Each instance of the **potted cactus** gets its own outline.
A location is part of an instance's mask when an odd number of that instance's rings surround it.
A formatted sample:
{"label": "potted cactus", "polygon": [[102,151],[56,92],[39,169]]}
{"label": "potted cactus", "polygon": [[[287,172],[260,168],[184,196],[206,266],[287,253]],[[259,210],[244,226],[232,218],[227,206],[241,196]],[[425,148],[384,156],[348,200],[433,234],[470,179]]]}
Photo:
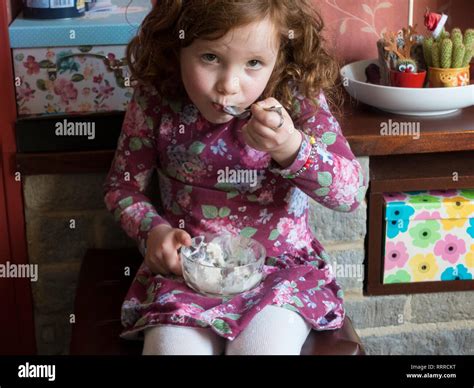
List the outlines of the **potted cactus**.
{"label": "potted cactus", "polygon": [[427,71],[423,69],[424,64],[420,64],[416,56],[416,50],[412,50],[418,45],[418,35],[416,31],[416,26],[404,28],[398,33],[392,32],[384,33],[383,38],[384,47],[385,51],[396,58],[391,64],[389,71],[390,79],[390,85],[398,87],[419,88],[423,87]]}
{"label": "potted cactus", "polygon": [[425,39],[423,43],[423,51],[425,59],[429,72],[428,79],[429,83],[428,87],[453,87],[469,85],[470,79],[469,68],[471,60],[473,56],[474,44],[474,29],[467,29],[464,34],[459,28],[454,28],[450,33],[443,30],[437,38],[430,37]]}

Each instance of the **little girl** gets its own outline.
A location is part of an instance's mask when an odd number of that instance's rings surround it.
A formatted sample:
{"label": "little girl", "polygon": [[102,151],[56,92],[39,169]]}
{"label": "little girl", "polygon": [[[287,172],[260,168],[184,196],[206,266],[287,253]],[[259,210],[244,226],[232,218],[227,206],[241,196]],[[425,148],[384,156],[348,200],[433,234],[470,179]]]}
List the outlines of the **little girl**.
{"label": "little girl", "polygon": [[[366,184],[362,170],[328,107],[323,90],[331,88],[337,76],[337,66],[322,46],[322,21],[311,0],[159,0],[144,21],[138,34],[129,44],[127,53],[130,70],[138,85],[128,108],[114,159],[104,187],[106,206],[129,236],[135,239],[144,258],[122,306],[123,339],[144,338],[144,354],[299,354],[310,330],[333,330],[341,327],[344,317],[342,293],[327,262],[328,255],[311,233],[308,223],[308,197],[331,209],[346,212],[355,210],[365,196]],[[265,245],[267,253],[264,279],[258,287],[230,298],[207,297],[190,289],[183,280],[178,249],[190,245],[193,236],[223,231],[252,238]],[[156,167],[159,180],[161,210],[157,211],[144,192]],[[221,182],[222,171],[254,172],[255,181]],[[233,117],[224,111],[223,106],[235,106],[240,112],[251,105],[251,116],[246,118]],[[281,107],[268,112],[263,107]]]}

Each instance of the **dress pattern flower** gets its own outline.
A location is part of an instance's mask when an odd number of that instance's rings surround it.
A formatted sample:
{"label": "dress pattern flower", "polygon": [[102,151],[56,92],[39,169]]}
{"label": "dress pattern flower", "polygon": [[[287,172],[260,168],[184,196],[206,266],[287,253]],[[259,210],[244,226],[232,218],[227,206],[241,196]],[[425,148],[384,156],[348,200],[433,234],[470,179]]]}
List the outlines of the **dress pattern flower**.
{"label": "dress pattern flower", "polygon": [[[155,88],[141,86],[136,89],[128,108],[112,165],[104,185],[104,199],[107,208],[129,236],[135,240],[142,255],[146,256],[146,242],[149,231],[157,225],[166,224],[175,228],[182,227],[193,237],[206,232],[224,231],[256,239],[265,246],[267,254],[263,281],[258,287],[232,297],[220,298],[201,295],[188,287],[182,277],[153,275],[144,263],[140,266],[122,305],[123,338],[142,336],[145,328],[161,324],[170,324],[209,328],[231,341],[245,328],[253,317],[267,305],[275,305],[297,312],[316,330],[328,330],[340,328],[344,320],[343,293],[327,263],[330,257],[311,232],[308,222],[308,197],[331,209],[348,212],[357,208],[365,196],[367,185],[363,172],[337,122],[330,112],[323,94],[319,96],[320,108],[314,108],[307,99],[295,91],[292,116],[296,128],[303,132],[303,141],[297,156],[291,165],[283,169],[266,153],[255,150],[244,143],[241,128],[248,121],[235,118],[224,124],[209,123],[186,96],[182,101],[169,101],[158,94]],[[237,171],[252,170],[257,178],[254,182],[233,182],[217,179],[226,168]],[[155,208],[144,192],[155,168],[158,174],[161,209]],[[310,154],[310,134],[316,138],[317,151],[315,162],[310,168],[293,180],[285,179],[286,175],[293,174],[303,166]]]}

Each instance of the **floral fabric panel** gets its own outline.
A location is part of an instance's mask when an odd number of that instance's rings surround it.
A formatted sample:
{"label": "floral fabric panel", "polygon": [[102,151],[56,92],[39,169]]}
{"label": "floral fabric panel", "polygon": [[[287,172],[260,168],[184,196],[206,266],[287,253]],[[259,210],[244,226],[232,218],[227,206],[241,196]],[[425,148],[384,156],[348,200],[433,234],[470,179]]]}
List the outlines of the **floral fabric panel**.
{"label": "floral fabric panel", "polygon": [[405,283],[429,281],[472,280],[474,271],[474,189],[464,190],[432,191],[397,193],[388,193],[384,194],[386,205],[386,220],[384,266],[384,284],[393,283]]}
{"label": "floral fabric panel", "polygon": [[39,48],[17,49],[13,50],[17,107],[19,116],[43,114],[82,113],[117,111],[125,111],[133,92],[129,84],[127,68],[122,66],[125,53],[125,46],[82,46],[74,47]]}

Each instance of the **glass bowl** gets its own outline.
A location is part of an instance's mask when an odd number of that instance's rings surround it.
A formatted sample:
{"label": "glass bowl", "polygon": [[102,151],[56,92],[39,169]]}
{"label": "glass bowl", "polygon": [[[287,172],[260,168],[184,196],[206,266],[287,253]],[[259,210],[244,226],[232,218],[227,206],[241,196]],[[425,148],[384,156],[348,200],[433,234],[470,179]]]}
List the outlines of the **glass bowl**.
{"label": "glass bowl", "polygon": [[251,289],[259,285],[263,276],[263,270],[266,254],[265,247],[256,240],[240,236],[234,236],[230,234],[206,234],[201,236],[193,237],[191,247],[181,247],[180,252],[180,257],[183,270],[183,276],[186,283],[189,287],[202,294],[212,296],[231,296]]}

